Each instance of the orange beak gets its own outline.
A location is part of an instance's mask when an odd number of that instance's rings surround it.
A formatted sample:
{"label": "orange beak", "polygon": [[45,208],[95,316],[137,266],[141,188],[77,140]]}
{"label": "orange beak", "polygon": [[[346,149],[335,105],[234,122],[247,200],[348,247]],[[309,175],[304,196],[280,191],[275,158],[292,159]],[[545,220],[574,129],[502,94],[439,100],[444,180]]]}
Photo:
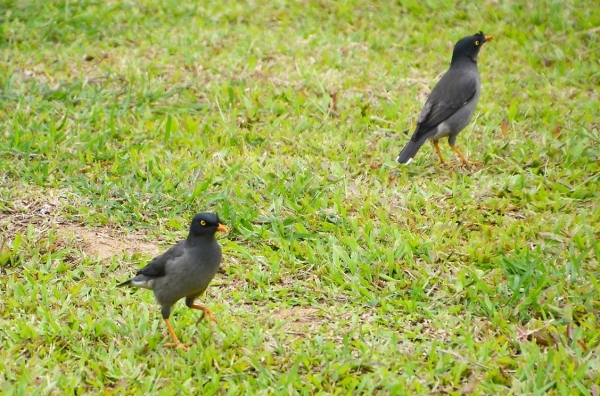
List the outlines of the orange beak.
{"label": "orange beak", "polygon": [[222,232],[227,233],[228,231],[228,230],[223,224],[219,223],[217,230]]}
{"label": "orange beak", "polygon": [[495,36],[490,35],[486,35],[485,38],[486,41],[492,41],[494,37]]}

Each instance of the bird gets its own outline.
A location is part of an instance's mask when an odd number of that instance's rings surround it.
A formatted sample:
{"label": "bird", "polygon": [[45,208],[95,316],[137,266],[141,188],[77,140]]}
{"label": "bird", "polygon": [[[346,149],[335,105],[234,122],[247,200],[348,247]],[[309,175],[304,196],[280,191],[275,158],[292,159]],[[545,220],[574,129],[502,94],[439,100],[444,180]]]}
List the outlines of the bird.
{"label": "bird", "polygon": [[397,162],[401,164],[409,164],[420,148],[427,140],[431,140],[442,164],[445,162],[439,147],[439,139],[448,136],[449,145],[459,157],[463,166],[471,163],[455,145],[457,136],[470,122],[480,95],[481,85],[477,62],[479,52],[484,43],[493,39],[492,35],[486,35],[481,31],[471,36],[464,37],[455,44],[449,69],[438,82],[429,96],[419,115],[416,128],[410,140],[397,157]]}
{"label": "bird", "polygon": [[215,321],[212,313],[207,307],[195,303],[195,299],[199,297],[206,289],[220,267],[222,256],[221,248],[214,235],[217,231],[227,233],[227,228],[221,223],[217,214],[209,213],[199,213],[194,216],[191,222],[187,238],[179,242],[141,268],[133,278],[117,285],[117,287],[128,286],[152,290],[158,303],[161,307],[161,314],[173,342],[166,345],[179,347],[185,350],[188,349],[177,337],[169,319],[173,305],[181,299],[185,298],[185,302],[188,308],[203,311],[203,317],[207,317],[209,321]]}

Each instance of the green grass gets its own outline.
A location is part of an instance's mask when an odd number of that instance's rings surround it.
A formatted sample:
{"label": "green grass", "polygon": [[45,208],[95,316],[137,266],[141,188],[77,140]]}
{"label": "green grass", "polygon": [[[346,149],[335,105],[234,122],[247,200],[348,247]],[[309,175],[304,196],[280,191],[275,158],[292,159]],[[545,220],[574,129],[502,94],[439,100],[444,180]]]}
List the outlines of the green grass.
{"label": "green grass", "polygon": [[[600,388],[600,280],[600,133],[598,127],[600,94],[600,12],[593,0],[539,3],[483,1],[475,5],[445,1],[369,2],[360,0],[247,2],[149,1],[1,1],[0,6],[0,361],[0,387],[2,394],[306,394],[516,394],[597,395]],[[64,231],[70,226],[122,240],[133,234],[163,250],[186,234],[189,220],[197,211],[217,211],[231,231],[221,239],[225,266],[202,299],[219,320],[213,328],[179,302],[171,319],[181,340],[192,345],[188,353],[163,346],[169,339],[150,291],[131,293],[114,287],[153,257],[148,252],[117,248],[107,260],[90,253],[90,244]],[[483,48],[478,61],[484,89],[473,121],[458,139],[459,148],[480,166],[452,171],[438,166],[432,147],[425,146],[408,168],[393,161],[409,137],[425,97],[449,63],[453,42],[480,29],[497,37]],[[456,160],[445,142],[441,146],[448,159]]]}

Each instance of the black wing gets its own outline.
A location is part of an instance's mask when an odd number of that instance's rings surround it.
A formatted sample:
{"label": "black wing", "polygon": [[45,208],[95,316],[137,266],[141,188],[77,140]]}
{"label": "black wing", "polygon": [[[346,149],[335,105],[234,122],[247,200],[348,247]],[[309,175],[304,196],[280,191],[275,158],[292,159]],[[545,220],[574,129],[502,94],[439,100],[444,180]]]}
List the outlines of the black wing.
{"label": "black wing", "polygon": [[475,75],[468,74],[464,75],[463,70],[451,68],[440,80],[431,93],[426,102],[419,116],[417,126],[411,140],[417,141],[431,131],[461,108],[471,101],[477,92],[478,83]]}
{"label": "black wing", "polygon": [[185,241],[180,241],[175,245],[166,251],[166,252],[150,261],[147,265],[139,270],[136,275],[144,275],[150,277],[160,277],[165,275],[165,271],[166,263],[171,260],[183,255],[184,251],[184,245]]}

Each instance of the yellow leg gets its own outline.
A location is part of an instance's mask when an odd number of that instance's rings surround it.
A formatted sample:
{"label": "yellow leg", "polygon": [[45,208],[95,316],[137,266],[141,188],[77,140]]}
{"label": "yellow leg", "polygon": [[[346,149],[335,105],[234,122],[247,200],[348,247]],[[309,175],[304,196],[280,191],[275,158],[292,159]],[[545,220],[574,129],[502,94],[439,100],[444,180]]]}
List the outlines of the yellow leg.
{"label": "yellow leg", "polygon": [[176,346],[183,349],[183,350],[187,350],[187,347],[179,341],[178,337],[177,337],[171,324],[168,318],[167,317],[164,321],[167,327],[171,337],[173,339],[173,343],[169,343],[165,345],[170,346]]}
{"label": "yellow leg", "polygon": [[445,164],[445,162],[440,149],[439,146],[439,141],[437,140],[433,140],[431,141],[433,145],[434,146],[438,156],[439,156],[441,165],[442,164]]}
{"label": "yellow leg", "polygon": [[201,319],[205,316],[209,321],[210,322],[214,322],[216,321],[213,314],[212,313],[208,308],[198,304],[192,304],[189,308],[203,311],[203,317],[199,318]]}
{"label": "yellow leg", "polygon": [[471,163],[461,152],[455,145],[450,145],[450,146],[455,153],[460,157],[462,163],[461,166],[463,166],[471,164]]}

